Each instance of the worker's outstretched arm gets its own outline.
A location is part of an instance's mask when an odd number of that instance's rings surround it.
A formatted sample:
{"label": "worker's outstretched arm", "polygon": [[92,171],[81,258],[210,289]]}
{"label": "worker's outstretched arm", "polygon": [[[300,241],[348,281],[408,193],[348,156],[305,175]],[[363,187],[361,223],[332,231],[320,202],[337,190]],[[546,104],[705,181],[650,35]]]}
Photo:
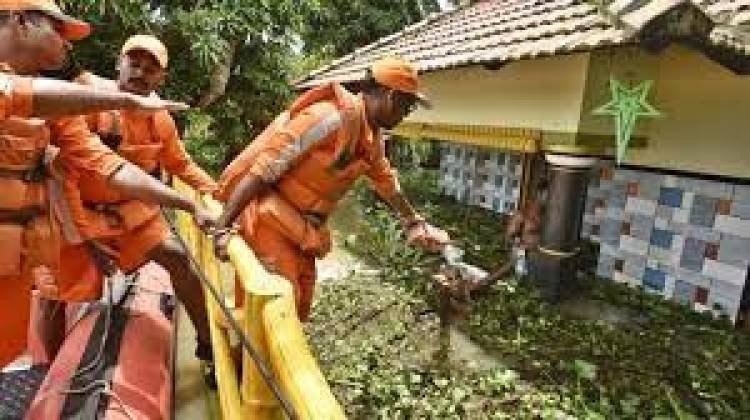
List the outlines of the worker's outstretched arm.
{"label": "worker's outstretched arm", "polygon": [[381,195],[381,199],[387,203],[399,216],[409,243],[415,244],[429,251],[441,251],[446,244],[450,243],[450,236],[443,230],[430,224],[420,215],[415,210],[400,190],[396,190],[395,192],[389,195]]}
{"label": "worker's outstretched arm", "polygon": [[168,207],[181,209],[194,215],[199,226],[204,229],[215,227],[215,219],[200,205],[193,200],[177,192],[146,173],[138,167],[130,163],[126,163],[110,177],[110,186],[129,198],[156,203]]}
{"label": "worker's outstretched arm", "polygon": [[252,199],[269,186],[263,178],[249,171],[240,181],[232,192],[224,207],[224,211],[217,221],[216,225],[217,229],[224,229],[232,225],[235,220]]}
{"label": "worker's outstretched arm", "polygon": [[157,135],[162,141],[163,147],[159,158],[164,168],[171,174],[180,178],[195,190],[201,193],[210,193],[217,189],[216,182],[201,168],[192,160],[180,138],[177,128],[173,119],[168,112],[163,111],[154,113],[153,118]]}
{"label": "worker's outstretched arm", "polygon": [[188,108],[186,104],[161,99],[154,97],[146,97],[119,91],[98,90],[87,86],[53,79],[41,78],[34,78],[31,82],[32,108],[32,116],[48,118],[69,115],[80,115],[100,111],[116,109],[126,109],[152,111],[164,109],[174,111],[184,110]]}
{"label": "worker's outstretched arm", "polygon": [[398,215],[403,225],[408,225],[414,222],[420,218],[419,215],[406,197],[402,194],[400,190],[398,190],[389,195],[380,195],[381,199]]}
{"label": "worker's outstretched arm", "polygon": [[424,218],[417,213],[402,192],[395,171],[391,166],[383,151],[381,151],[366,174],[380,198],[390,206],[399,216],[408,241],[430,251],[441,251],[450,241],[450,237],[445,231],[426,222]]}

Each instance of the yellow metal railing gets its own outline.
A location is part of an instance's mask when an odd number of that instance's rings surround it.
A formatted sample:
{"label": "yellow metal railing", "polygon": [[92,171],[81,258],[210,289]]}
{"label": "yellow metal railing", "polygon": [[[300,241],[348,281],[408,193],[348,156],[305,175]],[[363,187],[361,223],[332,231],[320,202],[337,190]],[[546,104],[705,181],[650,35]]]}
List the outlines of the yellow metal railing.
{"label": "yellow metal railing", "polygon": [[[292,287],[288,281],[266,272],[245,242],[239,237],[233,237],[228,246],[230,262],[236,273],[244,296],[242,308],[238,308],[241,324],[245,334],[264,359],[269,362],[273,375],[282,392],[291,403],[299,419],[345,419],[344,411],[332,393],[311,352],[296,312]],[[224,419],[248,419],[259,420],[284,418],[280,406],[258,371],[252,358],[244,351],[242,358],[242,376],[238,378],[238,370],[232,355],[230,335],[221,321],[224,317],[218,304],[207,292],[207,304],[215,362],[220,408]],[[225,297],[232,293],[225,285],[235,280],[226,278],[226,271],[214,253],[212,240],[200,231],[189,214],[179,211],[177,217],[177,229],[212,284]],[[212,212],[221,213],[221,205],[211,198],[203,197],[203,202]],[[175,180],[174,188],[197,199],[196,193],[179,180]]]}

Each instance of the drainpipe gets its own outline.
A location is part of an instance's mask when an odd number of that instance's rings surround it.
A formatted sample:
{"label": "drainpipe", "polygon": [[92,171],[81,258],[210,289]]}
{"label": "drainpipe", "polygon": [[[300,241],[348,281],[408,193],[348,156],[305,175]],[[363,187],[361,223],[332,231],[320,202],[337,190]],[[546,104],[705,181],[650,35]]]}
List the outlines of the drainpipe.
{"label": "drainpipe", "polygon": [[541,288],[543,296],[546,300],[556,302],[573,283],[577,269],[577,257],[580,250],[579,243],[582,219],[584,211],[589,171],[597,162],[598,158],[573,156],[554,154],[548,154],[544,157],[548,163],[548,196],[544,212],[539,250],[532,255],[532,275],[534,280]]}

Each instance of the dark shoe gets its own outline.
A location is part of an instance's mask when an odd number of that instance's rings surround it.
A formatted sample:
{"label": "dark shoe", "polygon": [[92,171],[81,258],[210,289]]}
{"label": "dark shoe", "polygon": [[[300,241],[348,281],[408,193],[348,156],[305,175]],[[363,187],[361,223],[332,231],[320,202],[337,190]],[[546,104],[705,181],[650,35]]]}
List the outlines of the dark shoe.
{"label": "dark shoe", "polygon": [[196,348],[195,355],[201,362],[201,368],[204,381],[207,387],[212,390],[217,390],[217,382],[215,374],[215,365],[213,355],[212,347],[210,343],[201,342],[199,341]]}
{"label": "dark shoe", "polygon": [[195,357],[203,361],[214,361],[212,346],[210,342],[209,343],[198,341],[195,352]]}
{"label": "dark shoe", "polygon": [[204,381],[207,387],[212,390],[216,391],[218,387],[217,380],[216,381],[215,363],[212,361],[201,361],[201,368]]}

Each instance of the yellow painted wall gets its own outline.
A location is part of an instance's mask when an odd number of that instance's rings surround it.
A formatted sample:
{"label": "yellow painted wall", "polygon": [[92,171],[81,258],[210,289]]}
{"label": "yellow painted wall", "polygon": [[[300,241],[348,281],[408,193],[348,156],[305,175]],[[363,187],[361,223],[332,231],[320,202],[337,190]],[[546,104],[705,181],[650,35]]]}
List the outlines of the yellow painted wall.
{"label": "yellow painted wall", "polygon": [[592,116],[591,111],[609,100],[609,78],[614,75],[617,79],[632,82],[655,81],[648,101],[664,114],[658,119],[639,118],[636,133],[648,137],[648,147],[629,150],[625,163],[719,175],[750,178],[750,77],[737,75],[707,58],[701,53],[683,46],[674,45],[657,55],[647,53],[636,48],[622,48],[617,51],[603,50],[592,53],[579,132],[587,134],[614,134],[613,117]]}
{"label": "yellow painted wall", "polygon": [[631,164],[745,178],[750,178],[750,76],[738,76],[698,52],[682,46],[673,46],[657,55],[649,54],[635,47],[515,62],[493,71],[478,66],[426,73],[424,85],[434,102],[434,110],[419,110],[408,119],[416,122],[481,125],[515,128],[528,128],[542,131],[545,144],[552,142],[567,143],[577,135],[614,135],[615,130],[612,117],[591,116],[592,109],[610,100],[608,82],[611,76],[628,81],[654,80],[650,102],[665,114],[661,119],[639,121],[635,134],[648,137],[648,147],[631,149],[625,161]]}
{"label": "yellow painted wall", "polygon": [[514,62],[496,70],[487,70],[480,66],[440,71],[426,74],[424,80],[425,89],[433,100],[434,110],[419,110],[410,117],[409,121],[439,123],[479,125],[489,125],[516,128],[529,128],[556,131],[574,132],[578,125],[588,65],[588,54],[580,54]]}
{"label": "yellow painted wall", "polygon": [[683,47],[673,47],[660,57],[653,102],[664,114],[663,118],[652,123],[649,132],[651,142],[646,149],[634,151],[628,161],[639,164],[746,178],[750,178],[750,76],[738,76],[700,54]]}

